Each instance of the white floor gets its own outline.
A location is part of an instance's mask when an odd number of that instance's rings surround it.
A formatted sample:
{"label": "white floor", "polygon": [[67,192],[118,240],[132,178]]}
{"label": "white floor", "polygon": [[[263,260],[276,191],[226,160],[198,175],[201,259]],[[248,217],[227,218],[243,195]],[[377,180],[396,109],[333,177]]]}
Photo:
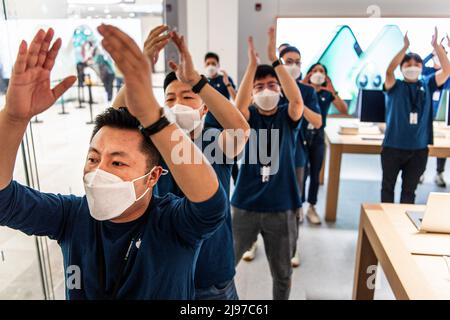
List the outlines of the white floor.
{"label": "white floor", "polygon": [[[337,223],[314,227],[305,222],[301,229],[299,244],[301,255],[301,266],[294,271],[291,299],[351,299],[352,292],[355,252],[360,204],[364,202],[379,203],[380,178],[381,174],[379,156],[344,156]],[[56,106],[49,110],[39,117],[44,122],[40,124],[33,124],[33,128],[39,171],[41,190],[47,192],[83,194],[82,171],[92,127],[84,123],[90,118],[88,109],[76,109],[74,103],[67,103],[68,115],[59,115],[60,107]],[[0,299],[39,299],[43,297],[40,281],[34,239],[5,228],[0,228]],[[238,266],[236,280],[238,291],[241,299],[272,299],[272,287],[271,278],[264,252],[263,244],[260,238],[256,260],[250,263],[242,262]],[[64,287],[61,255],[57,244],[50,242],[53,278],[57,299],[64,299]],[[435,159],[431,159],[426,174],[425,184],[418,188],[418,203],[425,203],[429,191],[444,191],[434,186]],[[381,273],[376,294],[377,299],[393,299],[388,284]],[[96,91],[96,100],[101,103],[94,105],[95,114],[106,108],[103,91]],[[319,211],[323,211],[324,191],[321,187],[318,207]],[[15,172],[18,181],[24,179],[20,169]],[[162,93],[159,89],[158,96],[162,100]],[[447,173],[446,179],[450,181],[450,177]]]}

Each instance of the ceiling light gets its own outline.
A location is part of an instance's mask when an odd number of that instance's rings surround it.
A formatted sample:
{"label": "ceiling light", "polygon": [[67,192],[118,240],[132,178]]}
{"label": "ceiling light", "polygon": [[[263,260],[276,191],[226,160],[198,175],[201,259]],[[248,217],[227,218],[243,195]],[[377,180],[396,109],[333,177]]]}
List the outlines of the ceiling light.
{"label": "ceiling light", "polygon": [[133,12],[131,12],[130,14],[129,12],[129,17],[133,18],[137,15]]}

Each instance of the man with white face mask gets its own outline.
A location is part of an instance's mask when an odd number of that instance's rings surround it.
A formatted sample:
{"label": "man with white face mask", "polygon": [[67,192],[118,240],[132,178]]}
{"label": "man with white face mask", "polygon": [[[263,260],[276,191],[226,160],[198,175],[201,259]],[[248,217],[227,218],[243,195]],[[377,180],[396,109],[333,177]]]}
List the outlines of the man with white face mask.
{"label": "man with white face mask", "polygon": [[[213,52],[209,52],[205,55],[204,62],[205,70],[205,74],[211,86],[219,92],[226,98],[231,101],[235,101],[236,97],[236,86],[233,80],[224,69],[221,68],[219,55]],[[222,130],[223,128],[210,111],[206,115],[204,123],[206,128],[216,128]],[[232,177],[235,184],[237,180],[238,170],[238,166],[236,162],[232,166]]]}
{"label": "man with white face mask", "polygon": [[[425,58],[423,62],[424,66],[422,74],[424,76],[429,76],[434,74],[441,69],[441,64],[439,58],[434,50],[431,54]],[[435,184],[439,187],[446,188],[447,185],[444,176],[445,166],[448,158],[437,158],[436,174],[435,179]],[[443,90],[438,90],[433,93],[433,118],[436,119],[439,107],[444,96],[445,91],[450,89],[450,78],[441,89]],[[430,67],[425,66],[429,60],[432,60],[434,66]],[[450,48],[450,38],[447,34],[447,44]],[[423,175],[420,180],[423,181]],[[447,56],[448,54],[447,50],[446,52]]]}
{"label": "man with white face mask", "polygon": [[[204,151],[205,156],[212,165],[221,185],[229,195],[230,184],[232,159],[243,150],[248,136],[249,125],[237,109],[222,95],[209,84],[205,77],[201,77],[194,67],[192,59],[183,37],[174,32],[165,34],[168,30],[168,26],[159,26],[152,30],[147,39],[144,51],[151,61],[156,62],[162,49],[172,40],[179,52],[180,58],[180,64],[170,61],[170,67],[175,71],[168,74],[164,80],[165,102],[165,109],[167,113],[195,143],[199,149]],[[230,210],[227,209],[225,218],[225,222],[212,237],[203,243],[196,265],[195,278],[196,299],[237,299],[237,295],[233,280],[235,272]],[[181,197],[185,196],[184,191],[176,177],[170,173],[160,179],[153,193],[162,196],[171,193]],[[204,126],[203,119],[209,109],[214,116],[223,130]],[[116,108],[126,105],[125,93],[129,90],[124,86],[114,102]],[[204,187],[201,183],[197,185],[198,180],[194,177],[190,182],[198,188]],[[175,160],[183,161],[176,150],[174,156]],[[162,167],[167,168],[166,163],[162,162]],[[225,204],[229,205],[229,196]]]}
{"label": "man with white face mask", "polygon": [[[102,44],[123,72],[126,85],[129,90],[125,95],[128,109],[110,109],[97,117],[84,170],[85,197],[67,196],[44,193],[24,187],[12,180],[15,159],[22,137],[31,118],[49,108],[75,81],[75,77],[68,77],[51,91],[49,75],[62,42],[59,38],[49,50],[54,31],[39,31],[28,48],[26,42],[21,43],[7,95],[6,107],[0,113],[0,208],[0,225],[19,230],[30,235],[46,236],[58,241],[62,249],[65,267],[78,266],[80,286],[66,288],[66,299],[194,299],[194,266],[202,241],[215,232],[223,222],[227,206],[225,193],[208,161],[204,158],[202,163],[175,165],[171,157],[172,150],[181,143],[190,149],[193,158],[203,157],[187,136],[163,115],[152,90],[151,67],[148,59],[130,37],[115,27],[104,24],[97,29],[103,37]],[[153,189],[163,171],[158,162],[161,154],[186,197],[180,198],[170,195],[162,198],[153,196]],[[180,138],[176,141],[172,140],[174,135]],[[198,181],[200,188],[191,182]]]}
{"label": "man with white face mask", "polygon": [[[382,202],[393,203],[395,186],[399,172],[402,171],[402,182],[401,203],[415,203],[415,192],[421,176],[425,172],[428,156],[428,145],[433,144],[433,111],[432,107],[433,93],[446,83],[450,75],[450,63],[444,49],[438,42],[438,32],[436,28],[432,41],[432,45],[442,65],[442,69],[434,74],[421,80],[418,78],[422,75],[423,62],[419,55],[412,53],[407,53],[410,43],[406,33],[403,48],[393,59],[388,68],[384,88],[387,97],[386,124],[385,136],[381,158],[383,173],[381,196]],[[404,76],[404,80],[396,79],[394,73],[399,65]]]}
{"label": "man with white face mask", "polygon": [[[273,279],[273,298],[277,300],[287,300],[290,294],[292,270],[291,260],[295,247],[297,229],[296,220],[296,211],[300,206],[301,202],[295,175],[295,149],[300,123],[304,108],[303,99],[296,83],[277,57],[275,43],[275,28],[269,28],[268,58],[273,62],[272,66],[257,64],[257,57],[252,38],[249,38],[248,45],[249,64],[239,89],[236,104],[258,136],[249,138],[255,143],[248,143],[235,190],[232,198],[233,222],[233,231],[235,239],[235,250],[236,262],[240,261],[243,255],[257,239],[260,233],[264,239],[266,252]],[[290,103],[279,106],[281,87]],[[269,159],[263,159],[266,154]],[[280,141],[273,141],[278,137]],[[256,163],[250,159],[257,159]]]}
{"label": "man with white face mask", "polygon": [[[180,55],[180,64],[170,61],[169,65],[174,71],[167,75],[164,82],[165,100],[165,105],[175,117],[177,124],[189,135],[211,164],[218,177],[220,183],[227,193],[229,199],[230,190],[231,169],[234,162],[233,158],[242,151],[246,143],[249,129],[249,125],[237,108],[209,83],[205,80],[201,89],[192,86],[203,79],[195,69],[190,54],[183,38],[174,33],[173,39]],[[225,222],[211,237],[203,243],[196,266],[195,280],[196,300],[237,300],[238,298],[234,282],[235,268],[231,222],[231,211],[227,210]],[[170,174],[161,178],[154,193],[162,196],[170,192],[184,198],[184,193],[180,188],[175,177]],[[208,109],[224,130],[204,126],[202,121]],[[234,132],[242,134],[236,136],[236,141],[233,136]],[[214,155],[207,151],[214,149]],[[230,143],[235,145],[230,149]],[[204,186],[198,185],[199,189]],[[162,167],[166,167],[163,162]]]}

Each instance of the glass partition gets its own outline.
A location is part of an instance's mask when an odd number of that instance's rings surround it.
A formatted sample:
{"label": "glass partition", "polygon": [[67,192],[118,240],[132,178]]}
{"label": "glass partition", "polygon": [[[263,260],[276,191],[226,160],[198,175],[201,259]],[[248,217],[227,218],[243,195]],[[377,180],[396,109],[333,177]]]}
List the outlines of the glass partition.
{"label": "glass partition", "polygon": [[[95,28],[103,22],[115,25],[127,32],[142,48],[149,31],[163,22],[162,7],[162,0],[144,0],[136,2],[122,1],[114,1],[109,4],[105,1],[45,0],[30,1],[22,0],[3,0],[1,11],[0,42],[2,49],[0,53],[0,104],[4,106],[4,93],[19,44],[22,39],[30,41],[39,28],[47,29],[51,26],[55,31],[55,37],[62,38],[62,47],[52,75],[52,82],[55,84],[68,75],[78,75],[78,81],[54,106],[34,119],[27,133],[18,159],[14,178],[20,182],[45,192],[67,194],[84,195],[82,179],[83,168],[95,117],[109,106],[123,83],[123,78],[111,59],[100,45],[101,39]],[[64,299],[65,282],[62,255],[58,244],[45,238],[28,237],[18,232],[5,228],[0,228],[0,299]],[[163,52],[155,68],[154,86],[161,103],[163,99],[162,87],[164,68]]]}

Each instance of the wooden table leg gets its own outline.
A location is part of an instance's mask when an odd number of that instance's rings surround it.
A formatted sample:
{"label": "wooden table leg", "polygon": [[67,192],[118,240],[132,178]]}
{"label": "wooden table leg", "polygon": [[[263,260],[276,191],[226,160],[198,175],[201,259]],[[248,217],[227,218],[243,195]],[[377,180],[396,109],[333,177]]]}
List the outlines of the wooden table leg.
{"label": "wooden table leg", "polygon": [[327,222],[335,222],[337,214],[337,207],[339,191],[340,173],[341,168],[342,152],[342,145],[330,144],[329,161],[328,179],[327,188],[325,218]]}
{"label": "wooden table leg", "polygon": [[358,239],[356,255],[356,261],[354,279],[353,296],[353,300],[373,300],[375,291],[376,277],[378,265],[378,261],[364,228],[364,224],[366,223],[366,219],[364,213],[361,214]]}
{"label": "wooden table leg", "polygon": [[324,153],[324,157],[322,167],[320,173],[319,181],[319,185],[324,185],[325,173],[326,160],[327,154],[328,144],[325,144]]}

